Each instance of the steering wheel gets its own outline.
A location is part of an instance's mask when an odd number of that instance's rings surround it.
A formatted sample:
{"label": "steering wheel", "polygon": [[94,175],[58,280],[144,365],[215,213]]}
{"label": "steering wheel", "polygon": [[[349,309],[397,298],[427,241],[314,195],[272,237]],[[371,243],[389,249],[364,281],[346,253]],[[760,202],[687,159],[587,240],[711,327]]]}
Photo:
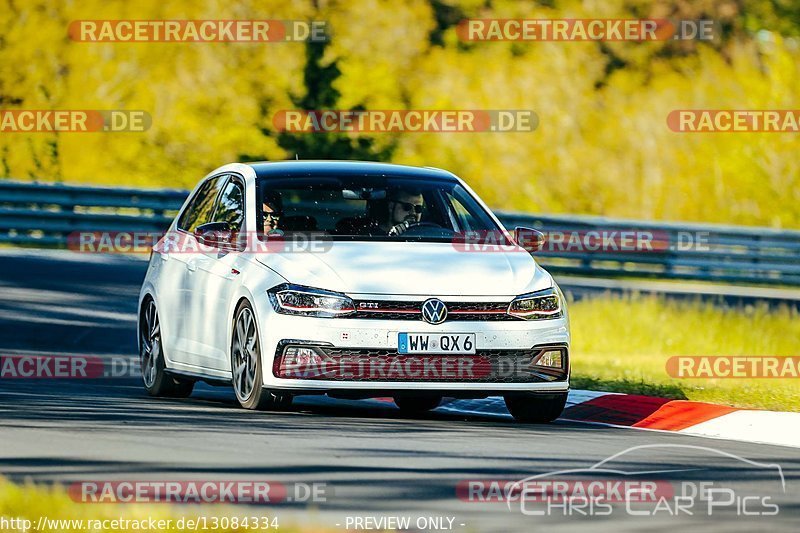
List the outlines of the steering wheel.
{"label": "steering wheel", "polygon": [[408,228],[404,231],[402,235],[411,236],[424,236],[427,232],[424,230],[429,229],[438,230],[443,233],[450,234],[454,232],[448,228],[446,228],[439,224],[426,221],[416,222],[409,224]]}
{"label": "steering wheel", "polygon": [[439,224],[427,221],[416,222],[410,223],[406,231],[407,232],[415,228],[431,227],[434,228],[444,228]]}

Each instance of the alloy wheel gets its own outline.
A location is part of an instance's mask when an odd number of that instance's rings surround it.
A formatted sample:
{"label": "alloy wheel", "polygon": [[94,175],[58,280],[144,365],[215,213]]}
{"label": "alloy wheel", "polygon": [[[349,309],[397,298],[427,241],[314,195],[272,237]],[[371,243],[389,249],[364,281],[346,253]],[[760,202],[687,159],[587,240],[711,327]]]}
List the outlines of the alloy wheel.
{"label": "alloy wheel", "polygon": [[249,307],[243,307],[236,319],[235,326],[233,348],[233,382],[235,391],[239,400],[243,402],[248,400],[253,393],[254,385],[256,380],[257,364],[259,356],[257,332],[253,312]]}
{"label": "alloy wheel", "polygon": [[140,359],[142,376],[146,387],[150,388],[154,387],[157,376],[158,369],[157,365],[159,359],[162,355],[160,325],[156,308],[155,303],[151,300],[147,307],[140,325]]}

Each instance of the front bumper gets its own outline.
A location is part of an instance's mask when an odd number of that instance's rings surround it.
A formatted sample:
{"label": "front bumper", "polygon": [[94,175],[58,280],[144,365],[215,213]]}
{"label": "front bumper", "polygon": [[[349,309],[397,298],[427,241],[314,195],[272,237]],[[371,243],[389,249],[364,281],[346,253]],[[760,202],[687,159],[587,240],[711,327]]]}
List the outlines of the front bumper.
{"label": "front bumper", "polygon": [[[262,367],[264,371],[263,381],[266,387],[301,392],[415,391],[413,390],[472,393],[477,396],[490,392],[497,394],[515,391],[546,392],[565,391],[569,389],[569,324],[566,318],[536,321],[455,321],[434,325],[419,321],[406,321],[347,318],[330,319],[281,315],[270,311],[263,332]],[[393,362],[416,368],[410,361],[411,357],[397,354],[399,332],[420,333],[475,333],[477,369],[490,360],[494,367],[508,355],[535,351],[542,347],[562,347],[565,351],[564,371],[562,376],[526,382],[512,382],[500,380],[487,374],[484,380],[480,375],[465,379],[438,379],[428,374],[426,379],[414,379],[407,376],[393,382],[391,373],[378,375],[376,379],[370,379],[370,375],[358,374],[351,380],[341,373],[331,380],[316,376],[311,379],[278,377],[279,358],[286,346],[307,345],[321,346],[330,357],[363,357],[371,355],[382,357],[390,366]],[[467,356],[454,356],[426,355],[424,364],[438,363],[435,358],[455,358],[451,365],[457,367]]]}

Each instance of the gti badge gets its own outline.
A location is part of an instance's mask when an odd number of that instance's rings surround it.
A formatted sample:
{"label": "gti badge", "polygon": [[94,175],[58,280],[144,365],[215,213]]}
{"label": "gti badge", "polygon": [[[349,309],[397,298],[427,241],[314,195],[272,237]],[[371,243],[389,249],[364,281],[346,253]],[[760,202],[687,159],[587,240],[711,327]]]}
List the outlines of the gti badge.
{"label": "gti badge", "polygon": [[422,305],[421,309],[423,320],[431,324],[440,324],[446,320],[447,316],[447,308],[444,302],[438,299],[433,298],[425,301]]}

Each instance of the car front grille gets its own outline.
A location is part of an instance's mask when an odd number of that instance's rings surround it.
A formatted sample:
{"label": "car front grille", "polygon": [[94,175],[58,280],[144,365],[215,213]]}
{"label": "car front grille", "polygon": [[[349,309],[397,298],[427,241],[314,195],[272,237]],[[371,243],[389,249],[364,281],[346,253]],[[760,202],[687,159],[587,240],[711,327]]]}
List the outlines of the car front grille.
{"label": "car front grille", "polygon": [[567,353],[563,351],[562,369],[535,366],[535,362],[546,349],[542,348],[515,350],[499,349],[479,350],[473,355],[417,355],[400,354],[391,349],[342,348],[327,346],[313,346],[317,354],[313,362],[309,359],[301,361],[285,359],[283,349],[279,348],[273,369],[276,377],[287,379],[313,379],[331,381],[366,381],[385,382],[396,381],[502,383],[537,383],[566,380],[568,366]]}
{"label": "car front grille", "polygon": [[[394,320],[423,320],[421,311],[422,301],[395,301],[355,300],[356,314],[347,316],[350,318]],[[446,321],[517,321],[522,319],[510,315],[506,312],[511,302],[444,302],[448,311]]]}

